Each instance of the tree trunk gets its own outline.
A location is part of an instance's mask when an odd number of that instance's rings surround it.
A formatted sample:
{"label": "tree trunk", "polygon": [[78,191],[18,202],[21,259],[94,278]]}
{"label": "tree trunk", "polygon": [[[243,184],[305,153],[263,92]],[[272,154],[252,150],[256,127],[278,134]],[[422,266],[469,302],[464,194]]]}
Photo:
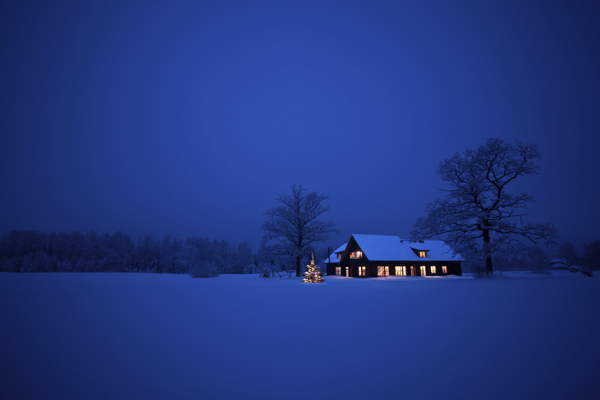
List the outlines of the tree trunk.
{"label": "tree trunk", "polygon": [[296,277],[300,277],[301,275],[301,258],[302,257],[298,256],[296,258]]}
{"label": "tree trunk", "polygon": [[490,235],[489,230],[483,230],[483,236],[484,246],[483,244],[485,258],[486,270],[486,275],[493,275],[492,257],[490,249]]}

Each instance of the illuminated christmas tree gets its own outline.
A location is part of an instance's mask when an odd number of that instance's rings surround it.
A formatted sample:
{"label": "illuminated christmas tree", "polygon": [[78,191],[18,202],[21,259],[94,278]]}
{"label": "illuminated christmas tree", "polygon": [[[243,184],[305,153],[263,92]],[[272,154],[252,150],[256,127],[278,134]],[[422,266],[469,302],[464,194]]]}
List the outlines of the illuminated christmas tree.
{"label": "illuminated christmas tree", "polygon": [[324,281],[325,280],[321,277],[323,274],[315,263],[314,258],[314,253],[310,253],[312,254],[312,259],[310,265],[307,265],[307,272],[305,272],[305,274],[306,278],[302,281],[304,282],[309,283],[320,283]]}

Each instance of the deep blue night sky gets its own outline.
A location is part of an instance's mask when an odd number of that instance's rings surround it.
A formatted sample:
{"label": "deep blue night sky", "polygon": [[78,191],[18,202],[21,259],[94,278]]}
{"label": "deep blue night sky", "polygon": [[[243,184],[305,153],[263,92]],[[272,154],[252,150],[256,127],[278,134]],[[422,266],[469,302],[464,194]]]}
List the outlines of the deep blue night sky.
{"label": "deep blue night sky", "polygon": [[325,217],[335,221],[343,232],[328,244],[339,246],[353,233],[408,235],[413,223],[443,183],[435,173],[438,161],[466,148],[474,148],[490,136],[536,143],[542,154],[542,176],[527,177],[513,188],[533,195],[538,202],[530,212],[532,221],[556,223],[561,241],[570,240],[578,246],[600,238],[600,0],[526,1],[268,2],[18,1],[0,3],[0,235],[19,228],[46,231],[94,230],[111,233],[120,230],[135,237],[140,234],[212,237],[238,242],[248,240],[257,249],[265,210],[272,206],[274,197],[296,183],[329,195],[332,212]]}

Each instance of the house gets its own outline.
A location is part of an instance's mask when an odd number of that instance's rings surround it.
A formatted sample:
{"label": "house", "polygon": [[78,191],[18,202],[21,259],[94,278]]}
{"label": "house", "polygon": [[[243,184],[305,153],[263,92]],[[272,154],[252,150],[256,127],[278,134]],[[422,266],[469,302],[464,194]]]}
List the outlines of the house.
{"label": "house", "polygon": [[335,250],[332,253],[329,257],[329,258],[324,260],[322,264],[326,265],[327,268],[334,268],[339,266],[339,262],[345,249],[348,244],[349,243],[345,243]]}
{"label": "house", "polygon": [[325,262],[327,266],[327,275],[338,275],[352,277],[377,277],[394,275],[407,276],[427,276],[462,275],[461,263],[464,259],[441,240],[426,240],[412,241],[395,236],[352,234],[348,243],[337,249]]}

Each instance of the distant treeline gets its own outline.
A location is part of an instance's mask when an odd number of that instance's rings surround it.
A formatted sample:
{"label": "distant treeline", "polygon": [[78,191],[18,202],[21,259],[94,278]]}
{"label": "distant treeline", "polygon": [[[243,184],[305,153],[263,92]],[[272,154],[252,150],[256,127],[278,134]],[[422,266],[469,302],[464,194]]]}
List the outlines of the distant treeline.
{"label": "distant treeline", "polygon": [[[0,237],[0,272],[142,272],[184,274],[206,267],[220,274],[237,274],[258,273],[267,265],[271,271],[285,271],[293,266],[293,260],[275,255],[273,246],[261,245],[257,252],[253,252],[248,242],[230,243],[226,240],[192,237],[182,240],[165,235],[160,239],[156,239],[150,234],[140,235],[136,241],[120,231],[113,234],[101,233],[91,230],[84,234],[79,231],[69,233],[57,232],[48,233],[29,230],[16,230]],[[328,255],[315,252],[315,258],[325,259]]]}
{"label": "distant treeline", "polygon": [[144,272],[180,274],[189,272],[190,267],[198,263],[209,263],[216,266],[219,273],[230,273],[237,274],[258,272],[256,264],[276,264],[279,260],[269,252],[269,246],[262,246],[258,253],[253,252],[248,242],[237,243],[232,244],[225,240],[191,237],[184,240],[172,238],[168,234],[158,240],[148,234],[139,236],[136,242],[126,234],[119,232],[113,234],[101,233],[92,230],[84,234],[78,231],[67,233],[47,233],[28,230],[16,230],[0,237],[0,271],[11,272]]}

